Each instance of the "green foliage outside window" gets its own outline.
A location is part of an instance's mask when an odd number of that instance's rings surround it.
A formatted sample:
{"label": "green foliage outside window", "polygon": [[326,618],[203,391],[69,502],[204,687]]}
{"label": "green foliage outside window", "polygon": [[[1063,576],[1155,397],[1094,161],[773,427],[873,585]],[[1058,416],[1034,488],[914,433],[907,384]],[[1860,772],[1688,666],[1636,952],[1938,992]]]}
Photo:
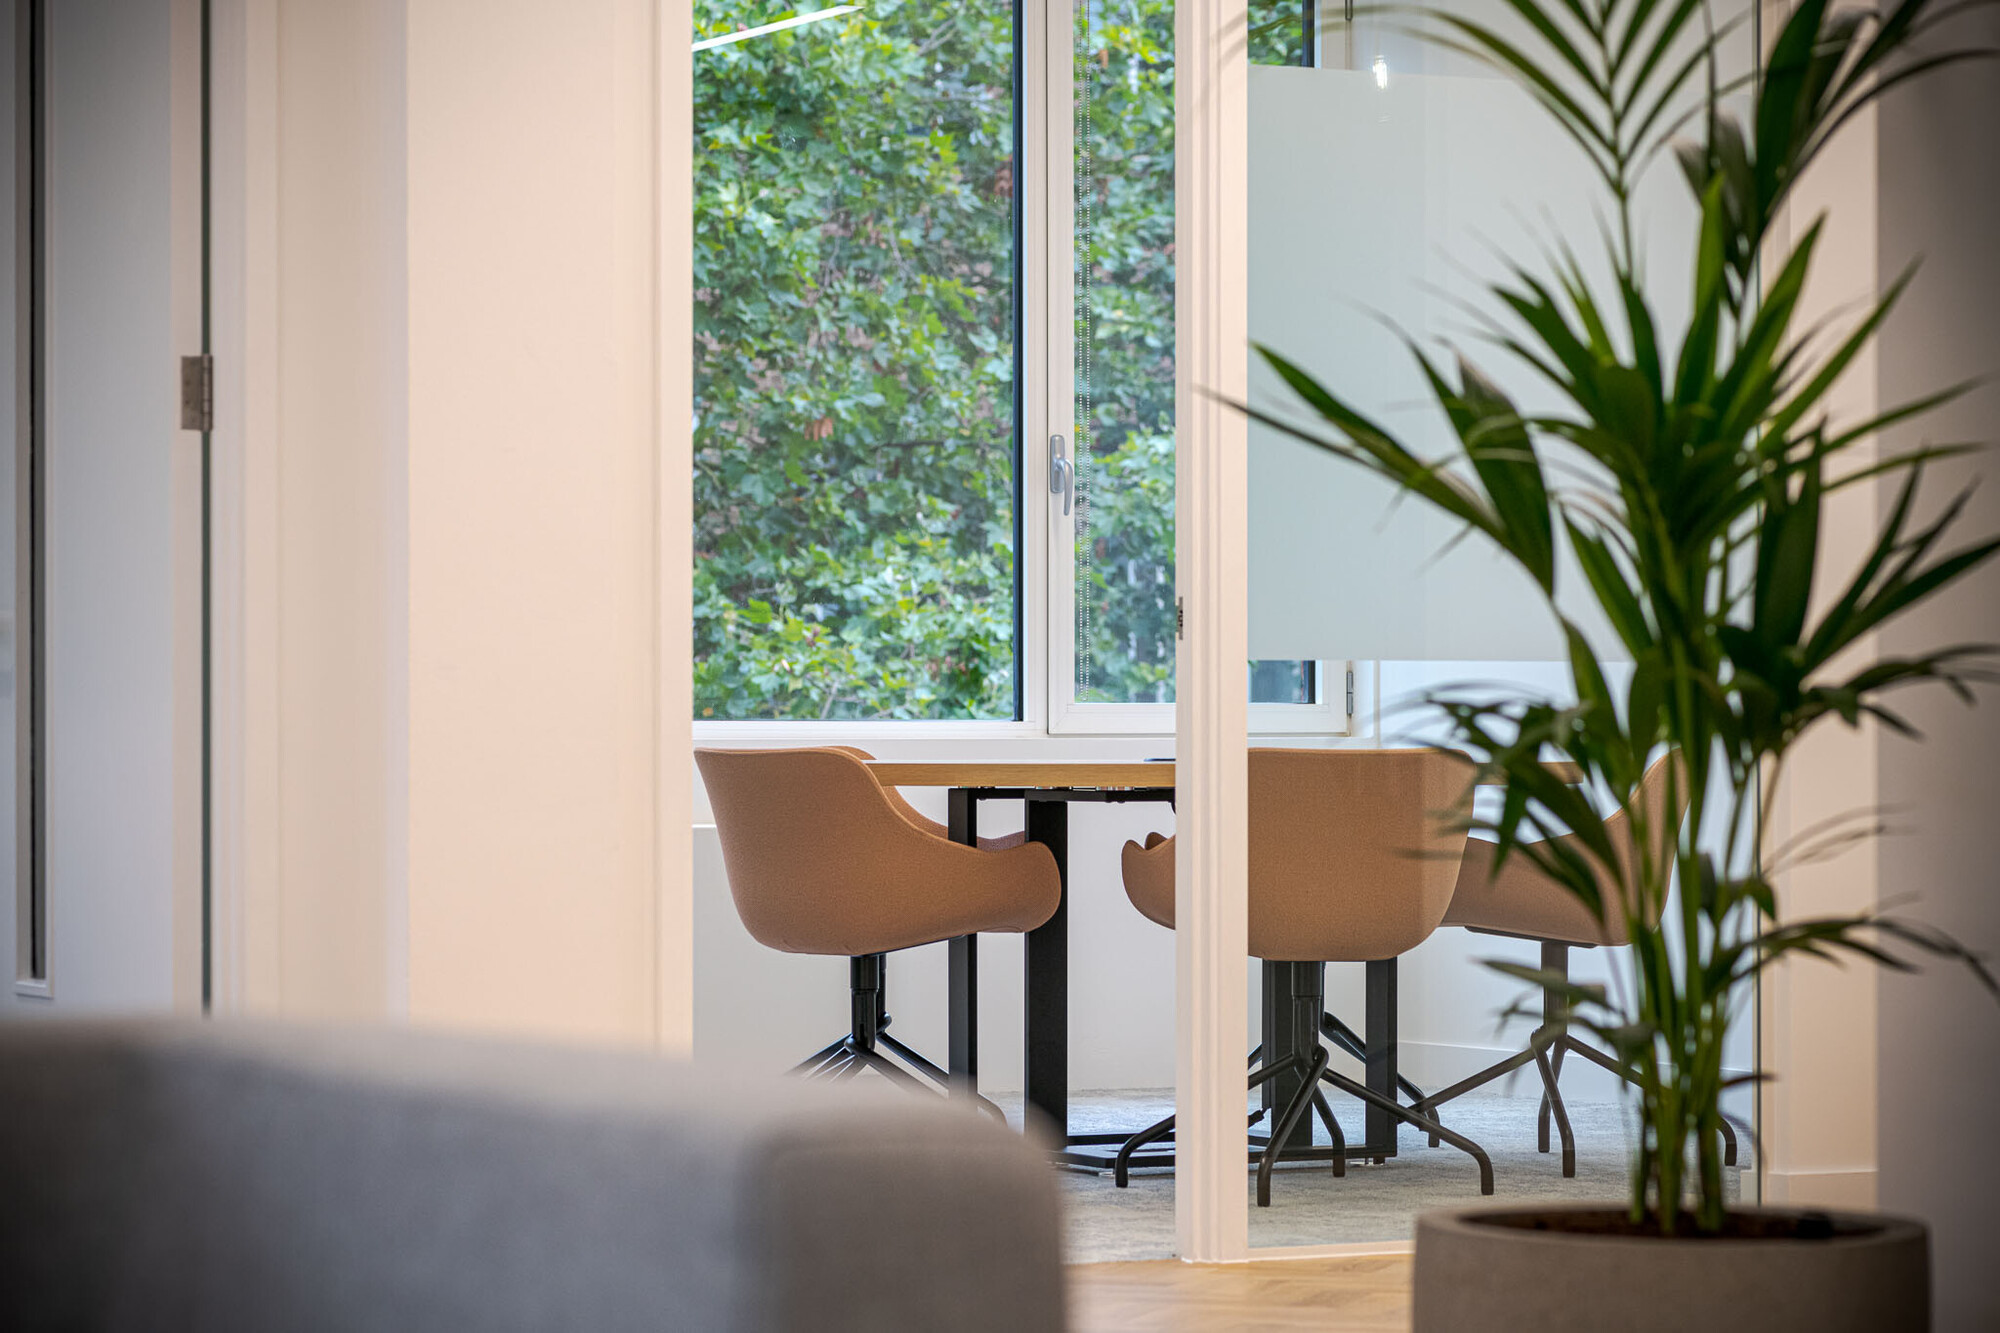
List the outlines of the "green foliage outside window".
{"label": "green foliage outside window", "polygon": [[1165,0],[1092,0],[1077,51],[1075,81],[1088,121],[1079,130],[1088,151],[1088,181],[1076,200],[1078,291],[1085,292],[1090,324],[1078,317],[1078,384],[1091,386],[1088,401],[1078,398],[1078,490],[1088,507],[1087,523],[1079,524],[1077,558],[1077,698],[1089,702],[1167,701],[1173,699],[1174,635],[1173,554],[1174,412],[1173,9]]}
{"label": "green foliage outside window", "polygon": [[[1012,717],[1014,711],[1012,213],[1012,16],[1006,8],[923,0],[878,0],[864,12],[695,54],[696,716],[720,718]],[[696,33],[711,36],[772,18],[731,3],[697,0]]]}

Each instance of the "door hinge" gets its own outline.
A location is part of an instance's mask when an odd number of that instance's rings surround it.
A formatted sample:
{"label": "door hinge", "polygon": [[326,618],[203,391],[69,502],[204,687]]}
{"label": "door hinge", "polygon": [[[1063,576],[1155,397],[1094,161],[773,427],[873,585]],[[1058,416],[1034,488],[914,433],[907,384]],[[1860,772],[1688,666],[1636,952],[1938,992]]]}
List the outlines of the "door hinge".
{"label": "door hinge", "polygon": [[1351,720],[1355,714],[1355,695],[1356,689],[1355,674],[1354,669],[1350,668],[1345,671],[1345,706],[1346,716]]}
{"label": "door hinge", "polygon": [[1176,640],[1184,639],[1184,598],[1176,597]]}
{"label": "door hinge", "polygon": [[209,355],[182,356],[180,371],[180,429],[207,432],[213,430],[213,358]]}

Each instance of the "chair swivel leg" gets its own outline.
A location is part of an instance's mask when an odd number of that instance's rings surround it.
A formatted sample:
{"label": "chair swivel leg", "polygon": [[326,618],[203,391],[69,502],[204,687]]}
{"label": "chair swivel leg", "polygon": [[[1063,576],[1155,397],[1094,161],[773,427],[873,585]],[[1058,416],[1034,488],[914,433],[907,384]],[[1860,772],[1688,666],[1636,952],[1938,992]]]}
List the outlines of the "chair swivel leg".
{"label": "chair swivel leg", "polygon": [[804,1075],[809,1077],[824,1071],[827,1066],[835,1062],[836,1058],[844,1054],[847,1048],[848,1036],[843,1036],[792,1068],[789,1073],[793,1075]]}
{"label": "chair swivel leg", "polygon": [[[871,1069],[898,1084],[925,1091],[925,1082],[882,1054],[882,1047],[905,1059],[918,1072],[942,1088],[949,1085],[944,1071],[886,1032],[892,1019],[886,1010],[886,955],[875,954],[850,957],[850,1032],[792,1068],[792,1073],[806,1077],[843,1081]],[[1001,1114],[998,1107],[986,1102],[990,1114]]]}
{"label": "chair swivel leg", "polygon": [[[914,1068],[941,1091],[950,1093],[952,1084],[950,1075],[936,1064],[886,1032],[878,1030],[877,1040],[880,1045],[895,1053]],[[975,1092],[973,1096],[978,1110],[990,1117],[1004,1123],[1006,1114],[995,1102]],[[897,1069],[896,1074],[903,1074],[902,1069]],[[888,1025],[885,1017],[883,1027]]]}
{"label": "chair swivel leg", "polygon": [[[1567,1178],[1574,1176],[1574,1145],[1558,1086],[1565,1054],[1575,1052],[1629,1082],[1629,1074],[1615,1059],[1577,1039],[1569,1030],[1565,996],[1552,987],[1545,987],[1543,1013],[1555,1032],[1543,1045],[1537,1063],[1546,1087],[1537,1114],[1537,1145],[1540,1152],[1550,1152],[1550,1120],[1554,1118],[1563,1147],[1563,1175]],[[1541,947],[1542,971],[1567,979],[1569,944],[1546,940]],[[1735,1132],[1725,1118],[1720,1127],[1725,1165],[1734,1166],[1738,1157]]]}
{"label": "chair swivel leg", "polygon": [[[1134,1155],[1141,1149],[1154,1143],[1172,1139],[1177,1117],[1170,1115],[1128,1137],[1114,1156],[1113,1171],[1115,1187],[1126,1188],[1129,1184],[1129,1172]],[[1331,1119],[1331,1110],[1322,1108],[1336,1147],[1343,1143],[1337,1122]],[[1266,1114],[1265,1110],[1259,1109],[1248,1113],[1248,1124],[1254,1127]],[[1344,1158],[1335,1157],[1334,1174],[1344,1176]],[[1258,1082],[1253,1078],[1249,1086],[1256,1087]],[[1252,1067],[1257,1063],[1253,1054]]]}
{"label": "chair swivel leg", "polygon": [[1360,1083],[1329,1069],[1320,1074],[1321,1080],[1430,1134],[1472,1156],[1479,1169],[1482,1195],[1493,1194],[1493,1170],[1489,1157],[1479,1145],[1416,1110],[1378,1093]]}
{"label": "chair swivel leg", "polygon": [[[1563,1149],[1563,1175],[1573,1178],[1575,1158],[1574,1138],[1558,1086],[1563,1056],[1573,1050],[1623,1077],[1624,1073],[1612,1059],[1576,1039],[1568,1030],[1565,997],[1556,986],[1544,987],[1543,1005],[1544,1023],[1531,1037],[1527,1048],[1451,1086],[1418,1101],[1413,1110],[1434,1120],[1439,1106],[1532,1063],[1544,1087],[1538,1106],[1537,1141],[1539,1151],[1550,1152],[1550,1125],[1552,1118]],[[1569,945],[1556,941],[1543,941],[1541,949],[1542,971],[1567,979]]]}
{"label": "chair swivel leg", "polygon": [[1332,1150],[1332,1174],[1341,1179],[1346,1173],[1346,1141],[1340,1125],[1324,1095],[1315,1084],[1313,1092],[1314,1105],[1328,1133]]}
{"label": "chair swivel leg", "polygon": [[[1175,1115],[1169,1115],[1137,1132],[1122,1143],[1113,1160],[1114,1185],[1119,1188],[1128,1188],[1130,1167],[1136,1153],[1146,1146],[1173,1138],[1176,1121]],[[1280,1062],[1284,1066],[1259,1069],[1266,1048],[1261,1043],[1250,1051],[1247,1063],[1252,1072],[1246,1086],[1251,1090],[1288,1069],[1303,1067],[1304,1060],[1295,1054]],[[1328,1107],[1315,1091],[1314,1095],[1320,1104],[1322,1117],[1326,1122],[1336,1148],[1343,1146],[1341,1132]],[[1345,1157],[1336,1153],[1333,1174],[1344,1175]],[[1259,1109],[1248,1114],[1248,1122],[1252,1127],[1268,1113]],[[1282,1144],[1296,1125],[1294,1120],[1273,1141]],[[1312,1080],[1302,1080],[1301,1088],[1314,1087]]]}
{"label": "chair swivel leg", "polygon": [[1259,1083],[1291,1069],[1300,1069],[1302,1076],[1301,1083],[1289,1101],[1259,1159],[1257,1178],[1257,1202],[1260,1207],[1270,1206],[1270,1187],[1272,1171],[1287,1142],[1303,1117],[1308,1113],[1316,1096],[1316,1080],[1325,1072],[1328,1058],[1326,1050],[1315,1041],[1311,1055],[1303,1058],[1295,1054],[1287,1056],[1263,1069],[1252,1083]]}
{"label": "chair swivel leg", "polygon": [[[1550,1122],[1553,1105],[1549,1092],[1545,1090],[1538,1107],[1537,1126],[1537,1150],[1542,1153],[1550,1152]],[[1549,1082],[1559,1084],[1564,1056],[1570,1045],[1566,1039],[1568,1034],[1563,1033],[1550,1043],[1545,1052],[1545,1059],[1550,1069]]]}
{"label": "chair swivel leg", "polygon": [[1171,1137],[1175,1126],[1175,1116],[1169,1115],[1133,1135],[1122,1144],[1114,1157],[1113,1173],[1115,1186],[1122,1189],[1128,1187],[1130,1166],[1134,1155],[1138,1150],[1148,1145]]}
{"label": "chair swivel leg", "polygon": [[1491,1066],[1431,1095],[1411,1108],[1422,1116],[1434,1119],[1437,1107],[1511,1073],[1530,1063],[1534,1058],[1533,1050],[1522,1050]]}
{"label": "chair swivel leg", "polygon": [[[1550,1151],[1550,1122],[1552,1113],[1562,1131],[1565,1178],[1573,1176],[1573,1143],[1567,1127],[1566,1109],[1562,1106],[1558,1086],[1562,1063],[1569,1035],[1567,997],[1557,988],[1545,984],[1542,1003],[1543,1028],[1530,1038],[1530,1050],[1537,1050],[1536,1063],[1545,1088],[1537,1112],[1537,1150],[1545,1154]],[[1541,968],[1544,973],[1568,980],[1568,944],[1545,940],[1541,946]]]}
{"label": "chair swivel leg", "polygon": [[1258,1169],[1258,1206],[1269,1206],[1271,1175],[1302,1121],[1316,1112],[1329,1131],[1332,1174],[1344,1177],[1346,1160],[1344,1136],[1319,1086],[1320,1076],[1327,1071],[1330,1056],[1321,1039],[1324,998],[1324,964],[1290,964],[1292,1051],[1266,1064],[1248,1081],[1252,1089],[1286,1073],[1297,1072],[1301,1078],[1297,1087],[1275,1117],[1273,1129],[1260,1154]]}
{"label": "chair swivel leg", "polygon": [[[1537,1110],[1537,1148],[1542,1153],[1550,1152],[1550,1123],[1553,1116],[1563,1145],[1564,1177],[1574,1176],[1574,1143],[1558,1088],[1565,1054],[1572,1052],[1584,1057],[1629,1083],[1630,1075],[1615,1059],[1574,1037],[1564,1018],[1559,1032],[1543,1047],[1545,1054],[1536,1058],[1546,1087]],[[1567,977],[1567,945],[1545,941],[1542,950],[1543,969]],[[1723,1165],[1736,1166],[1738,1158],[1738,1140],[1733,1126],[1725,1115],[1718,1126],[1723,1146]],[[1561,1014],[1561,997],[1545,989],[1544,1014]]]}
{"label": "chair swivel leg", "polygon": [[892,1051],[941,1088],[949,1088],[949,1076],[944,1070],[885,1031],[878,1031],[877,1040],[880,1045]]}
{"label": "chair swivel leg", "polygon": [[[1559,1041],[1560,1047],[1587,1059],[1627,1082],[1632,1081],[1628,1072],[1607,1054],[1576,1038],[1573,1034],[1565,1033]],[[1718,1128],[1723,1146],[1723,1165],[1732,1167],[1739,1164],[1739,1140],[1736,1122],[1726,1112],[1720,1119]],[[1560,1060],[1555,1070],[1560,1075]],[[1545,1108],[1547,1103],[1545,1094],[1544,1103]]]}
{"label": "chair swivel leg", "polygon": [[[1365,1063],[1367,1056],[1365,1043],[1353,1030],[1334,1014],[1325,1011],[1321,1018],[1321,1028],[1324,1036],[1347,1054]],[[1397,1086],[1410,1100],[1413,1106],[1428,1097],[1421,1087],[1399,1072],[1397,1076]]]}
{"label": "chair swivel leg", "polygon": [[[1733,1119],[1728,1113],[1722,1111],[1719,1115],[1719,1129],[1724,1148],[1723,1165],[1731,1167],[1738,1165],[1738,1138]],[[1746,1132],[1755,1133],[1746,1127]]]}
{"label": "chair swivel leg", "polygon": [[[1594,1062],[1626,1081],[1630,1081],[1626,1071],[1611,1057],[1566,1033],[1562,1044],[1568,1049]],[[1721,1117],[1718,1128],[1724,1148],[1723,1166],[1737,1166],[1739,1157],[1739,1143],[1737,1131],[1732,1118],[1725,1113]]]}
{"label": "chair swivel leg", "polygon": [[[1545,1028],[1531,1042],[1531,1052],[1544,1086],[1543,1106],[1552,1113],[1562,1148],[1562,1175],[1566,1178],[1574,1178],[1576,1156],[1574,1139],[1566,1108],[1561,1097],[1557,1080],[1560,1057],[1552,1061],[1549,1054],[1549,1047],[1558,1046],[1562,1033]],[[1540,1151],[1549,1151],[1545,1134],[1541,1141]]]}

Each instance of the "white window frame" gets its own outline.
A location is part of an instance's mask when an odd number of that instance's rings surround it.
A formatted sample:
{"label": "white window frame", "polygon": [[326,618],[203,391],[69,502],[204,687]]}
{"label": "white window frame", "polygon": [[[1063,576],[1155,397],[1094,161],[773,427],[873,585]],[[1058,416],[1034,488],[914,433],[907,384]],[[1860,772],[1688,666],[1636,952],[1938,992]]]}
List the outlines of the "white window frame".
{"label": "white window frame", "polygon": [[[1023,715],[1019,719],[850,721],[743,720],[695,721],[696,742],[921,740],[1086,737],[1172,738],[1175,730],[1174,704],[1081,702],[1075,698],[1074,526],[1048,491],[1051,436],[1061,435],[1068,446],[1073,426],[1073,163],[1073,0],[1019,0],[1022,21],[1020,115],[1024,162],[1016,177],[1022,196],[1019,372],[1022,376],[1020,473],[1016,486],[1021,519],[1019,664]],[[1365,676],[1353,662],[1319,662],[1315,704],[1255,704],[1249,710],[1254,735],[1353,738],[1358,728],[1347,708],[1346,671]]]}

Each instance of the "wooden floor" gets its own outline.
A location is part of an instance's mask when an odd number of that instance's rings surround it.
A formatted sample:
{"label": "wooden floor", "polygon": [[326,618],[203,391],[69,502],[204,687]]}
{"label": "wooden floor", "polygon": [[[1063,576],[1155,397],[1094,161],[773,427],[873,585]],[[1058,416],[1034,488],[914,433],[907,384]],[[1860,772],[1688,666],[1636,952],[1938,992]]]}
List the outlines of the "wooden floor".
{"label": "wooden floor", "polygon": [[1263,1261],[1228,1265],[1192,1265],[1174,1261],[1080,1265],[1070,1268],[1072,1333],[1242,1333],[1289,1330],[1356,1330],[1365,1333],[1406,1333],[1410,1326],[1411,1259],[1407,1256]]}

